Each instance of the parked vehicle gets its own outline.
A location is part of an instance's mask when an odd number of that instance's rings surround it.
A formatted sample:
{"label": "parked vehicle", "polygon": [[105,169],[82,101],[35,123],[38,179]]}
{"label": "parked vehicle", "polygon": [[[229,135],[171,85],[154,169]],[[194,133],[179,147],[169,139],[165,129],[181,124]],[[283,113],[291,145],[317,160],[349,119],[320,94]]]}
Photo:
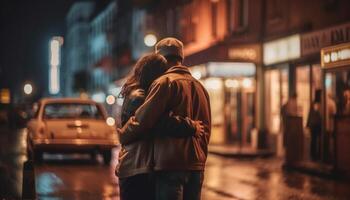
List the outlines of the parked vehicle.
{"label": "parked vehicle", "polygon": [[113,119],[107,117],[106,112],[103,106],[91,100],[74,98],[46,98],[39,101],[37,110],[33,117],[27,124],[28,135],[27,140],[27,149],[29,158],[38,161],[42,160],[44,152],[55,153],[88,152],[93,155],[96,151],[101,153],[104,159],[104,163],[106,164],[110,163],[112,154],[111,150],[120,144],[117,135],[116,128],[113,123]]}

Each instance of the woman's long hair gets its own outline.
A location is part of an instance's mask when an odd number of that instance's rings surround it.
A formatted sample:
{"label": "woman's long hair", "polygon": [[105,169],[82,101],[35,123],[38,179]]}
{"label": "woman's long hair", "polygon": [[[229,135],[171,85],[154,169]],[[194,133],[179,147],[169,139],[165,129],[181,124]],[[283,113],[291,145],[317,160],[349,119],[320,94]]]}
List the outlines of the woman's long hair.
{"label": "woman's long hair", "polygon": [[132,90],[140,88],[145,90],[146,91],[147,91],[152,82],[164,73],[167,69],[166,59],[162,56],[158,54],[150,54],[140,58],[135,65],[131,73],[127,78],[127,79],[125,83],[122,87],[121,91],[119,95],[124,98],[130,94]]}

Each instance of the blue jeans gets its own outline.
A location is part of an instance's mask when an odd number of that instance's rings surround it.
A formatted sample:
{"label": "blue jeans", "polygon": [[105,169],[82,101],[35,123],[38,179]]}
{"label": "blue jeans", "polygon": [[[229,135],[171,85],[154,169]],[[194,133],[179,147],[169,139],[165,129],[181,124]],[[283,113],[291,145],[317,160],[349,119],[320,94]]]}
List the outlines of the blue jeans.
{"label": "blue jeans", "polygon": [[204,177],[204,171],[162,171],[160,172],[155,172],[156,194],[156,200],[201,200],[201,190]]}

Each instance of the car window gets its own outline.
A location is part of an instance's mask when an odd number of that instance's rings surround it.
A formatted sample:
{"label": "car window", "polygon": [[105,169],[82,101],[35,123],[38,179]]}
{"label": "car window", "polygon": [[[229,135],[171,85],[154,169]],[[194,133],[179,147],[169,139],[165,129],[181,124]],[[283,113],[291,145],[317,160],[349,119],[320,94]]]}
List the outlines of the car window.
{"label": "car window", "polygon": [[93,104],[73,103],[52,103],[45,105],[43,117],[45,119],[56,119],[73,118],[77,118],[96,119],[103,119],[103,117],[102,113],[97,106]]}

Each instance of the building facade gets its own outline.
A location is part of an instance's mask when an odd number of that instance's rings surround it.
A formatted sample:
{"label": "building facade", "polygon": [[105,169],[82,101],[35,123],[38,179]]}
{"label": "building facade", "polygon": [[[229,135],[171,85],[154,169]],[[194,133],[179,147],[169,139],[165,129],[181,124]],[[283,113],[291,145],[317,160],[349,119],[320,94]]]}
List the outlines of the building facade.
{"label": "building facade", "polygon": [[89,57],[88,62],[90,78],[88,92],[92,97],[99,97],[95,100],[98,100],[104,102],[107,93],[111,83],[116,77],[116,70],[113,53],[113,38],[117,30],[115,26],[117,6],[116,2],[112,1],[92,19],[90,23],[89,46]]}
{"label": "building facade", "polygon": [[[264,1],[244,0],[185,0],[171,1],[161,0],[155,1],[151,0],[141,1],[116,1],[117,8],[114,26],[116,30],[111,38],[112,44],[113,65],[118,71],[115,80],[117,91],[134,62],[145,53],[152,52],[153,48],[145,46],[143,39],[146,34],[153,34],[159,39],[170,36],[179,38],[185,45],[185,64],[190,67],[193,76],[200,80],[210,93],[213,121],[211,144],[224,145],[230,144],[254,149],[265,148],[272,149],[279,156],[284,156],[285,148],[281,110],[293,93],[297,95],[296,116],[300,122],[301,141],[297,141],[296,146],[303,146],[302,159],[308,160],[311,138],[307,125],[309,111],[315,101],[320,101],[322,108],[322,135],[319,143],[321,160],[326,163],[330,163],[335,148],[331,135],[334,130],[331,116],[345,110],[347,101],[344,94],[349,86],[349,72],[326,71],[321,66],[320,50],[325,47],[349,42],[350,4],[345,0],[319,0],[310,2],[285,0],[268,0]],[[327,110],[327,104],[336,104],[335,112]],[[95,49],[100,55],[103,50]]]}
{"label": "building facade", "polygon": [[211,144],[237,144],[254,148],[265,147],[272,149],[280,156],[284,156],[284,146],[281,109],[293,93],[297,95],[297,115],[301,121],[301,130],[302,140],[297,145],[303,146],[303,159],[310,159],[309,155],[311,138],[307,125],[309,111],[314,102],[321,98],[323,107],[322,140],[320,144],[320,156],[325,163],[332,159],[332,140],[330,134],[332,127],[329,116],[336,113],[328,113],[326,106],[328,100],[337,104],[337,113],[346,105],[341,88],[347,88],[347,74],[327,73],[321,68],[320,50],[324,47],[349,41],[349,29],[350,15],[347,11],[350,5],[346,0],[316,1],[307,2],[286,0],[280,1],[271,0],[263,1],[239,0],[181,0],[172,2],[164,1],[141,1],[137,5],[142,6],[146,9],[145,26],[145,32],[153,32],[159,39],[170,36],[177,37],[185,43],[185,64],[191,67],[192,75],[200,79],[209,92],[211,98],[213,122]]}
{"label": "building facade", "polygon": [[82,2],[78,2],[73,4],[68,13],[66,19],[67,26],[67,30],[65,42],[65,58],[64,69],[62,73],[64,79],[63,82],[65,83],[64,90],[65,88],[64,95],[67,96],[74,96],[79,95],[79,90],[86,90],[89,77],[88,71],[89,49],[89,43],[86,41],[89,41],[90,22],[92,15],[94,11],[94,3],[87,1]]}
{"label": "building facade", "polygon": [[[343,0],[331,1],[315,1],[311,2],[295,1],[276,1],[270,0],[266,2],[265,11],[263,46],[264,77],[265,81],[264,88],[264,117],[265,125],[275,145],[274,146],[279,155],[283,155],[282,147],[283,141],[281,130],[282,123],[281,108],[287,101],[292,94],[297,94],[297,106],[296,115],[301,119],[302,129],[301,137],[303,141],[299,141],[299,145],[304,149],[302,160],[311,160],[310,149],[311,142],[316,142],[318,150],[318,160],[327,163],[332,163],[334,159],[334,154],[335,144],[332,136],[334,131],[332,117],[340,111],[339,106],[344,104],[342,95],[338,88],[346,87],[346,81],[340,79],[333,73],[325,73],[321,66],[320,50],[324,47],[350,41],[349,30],[350,15],[347,11],[350,7],[349,3]],[[320,110],[322,115],[322,133],[318,138],[313,138],[307,126],[309,112],[315,103],[321,103],[322,107]],[[329,105],[336,105],[337,109],[331,108],[336,107]]]}

